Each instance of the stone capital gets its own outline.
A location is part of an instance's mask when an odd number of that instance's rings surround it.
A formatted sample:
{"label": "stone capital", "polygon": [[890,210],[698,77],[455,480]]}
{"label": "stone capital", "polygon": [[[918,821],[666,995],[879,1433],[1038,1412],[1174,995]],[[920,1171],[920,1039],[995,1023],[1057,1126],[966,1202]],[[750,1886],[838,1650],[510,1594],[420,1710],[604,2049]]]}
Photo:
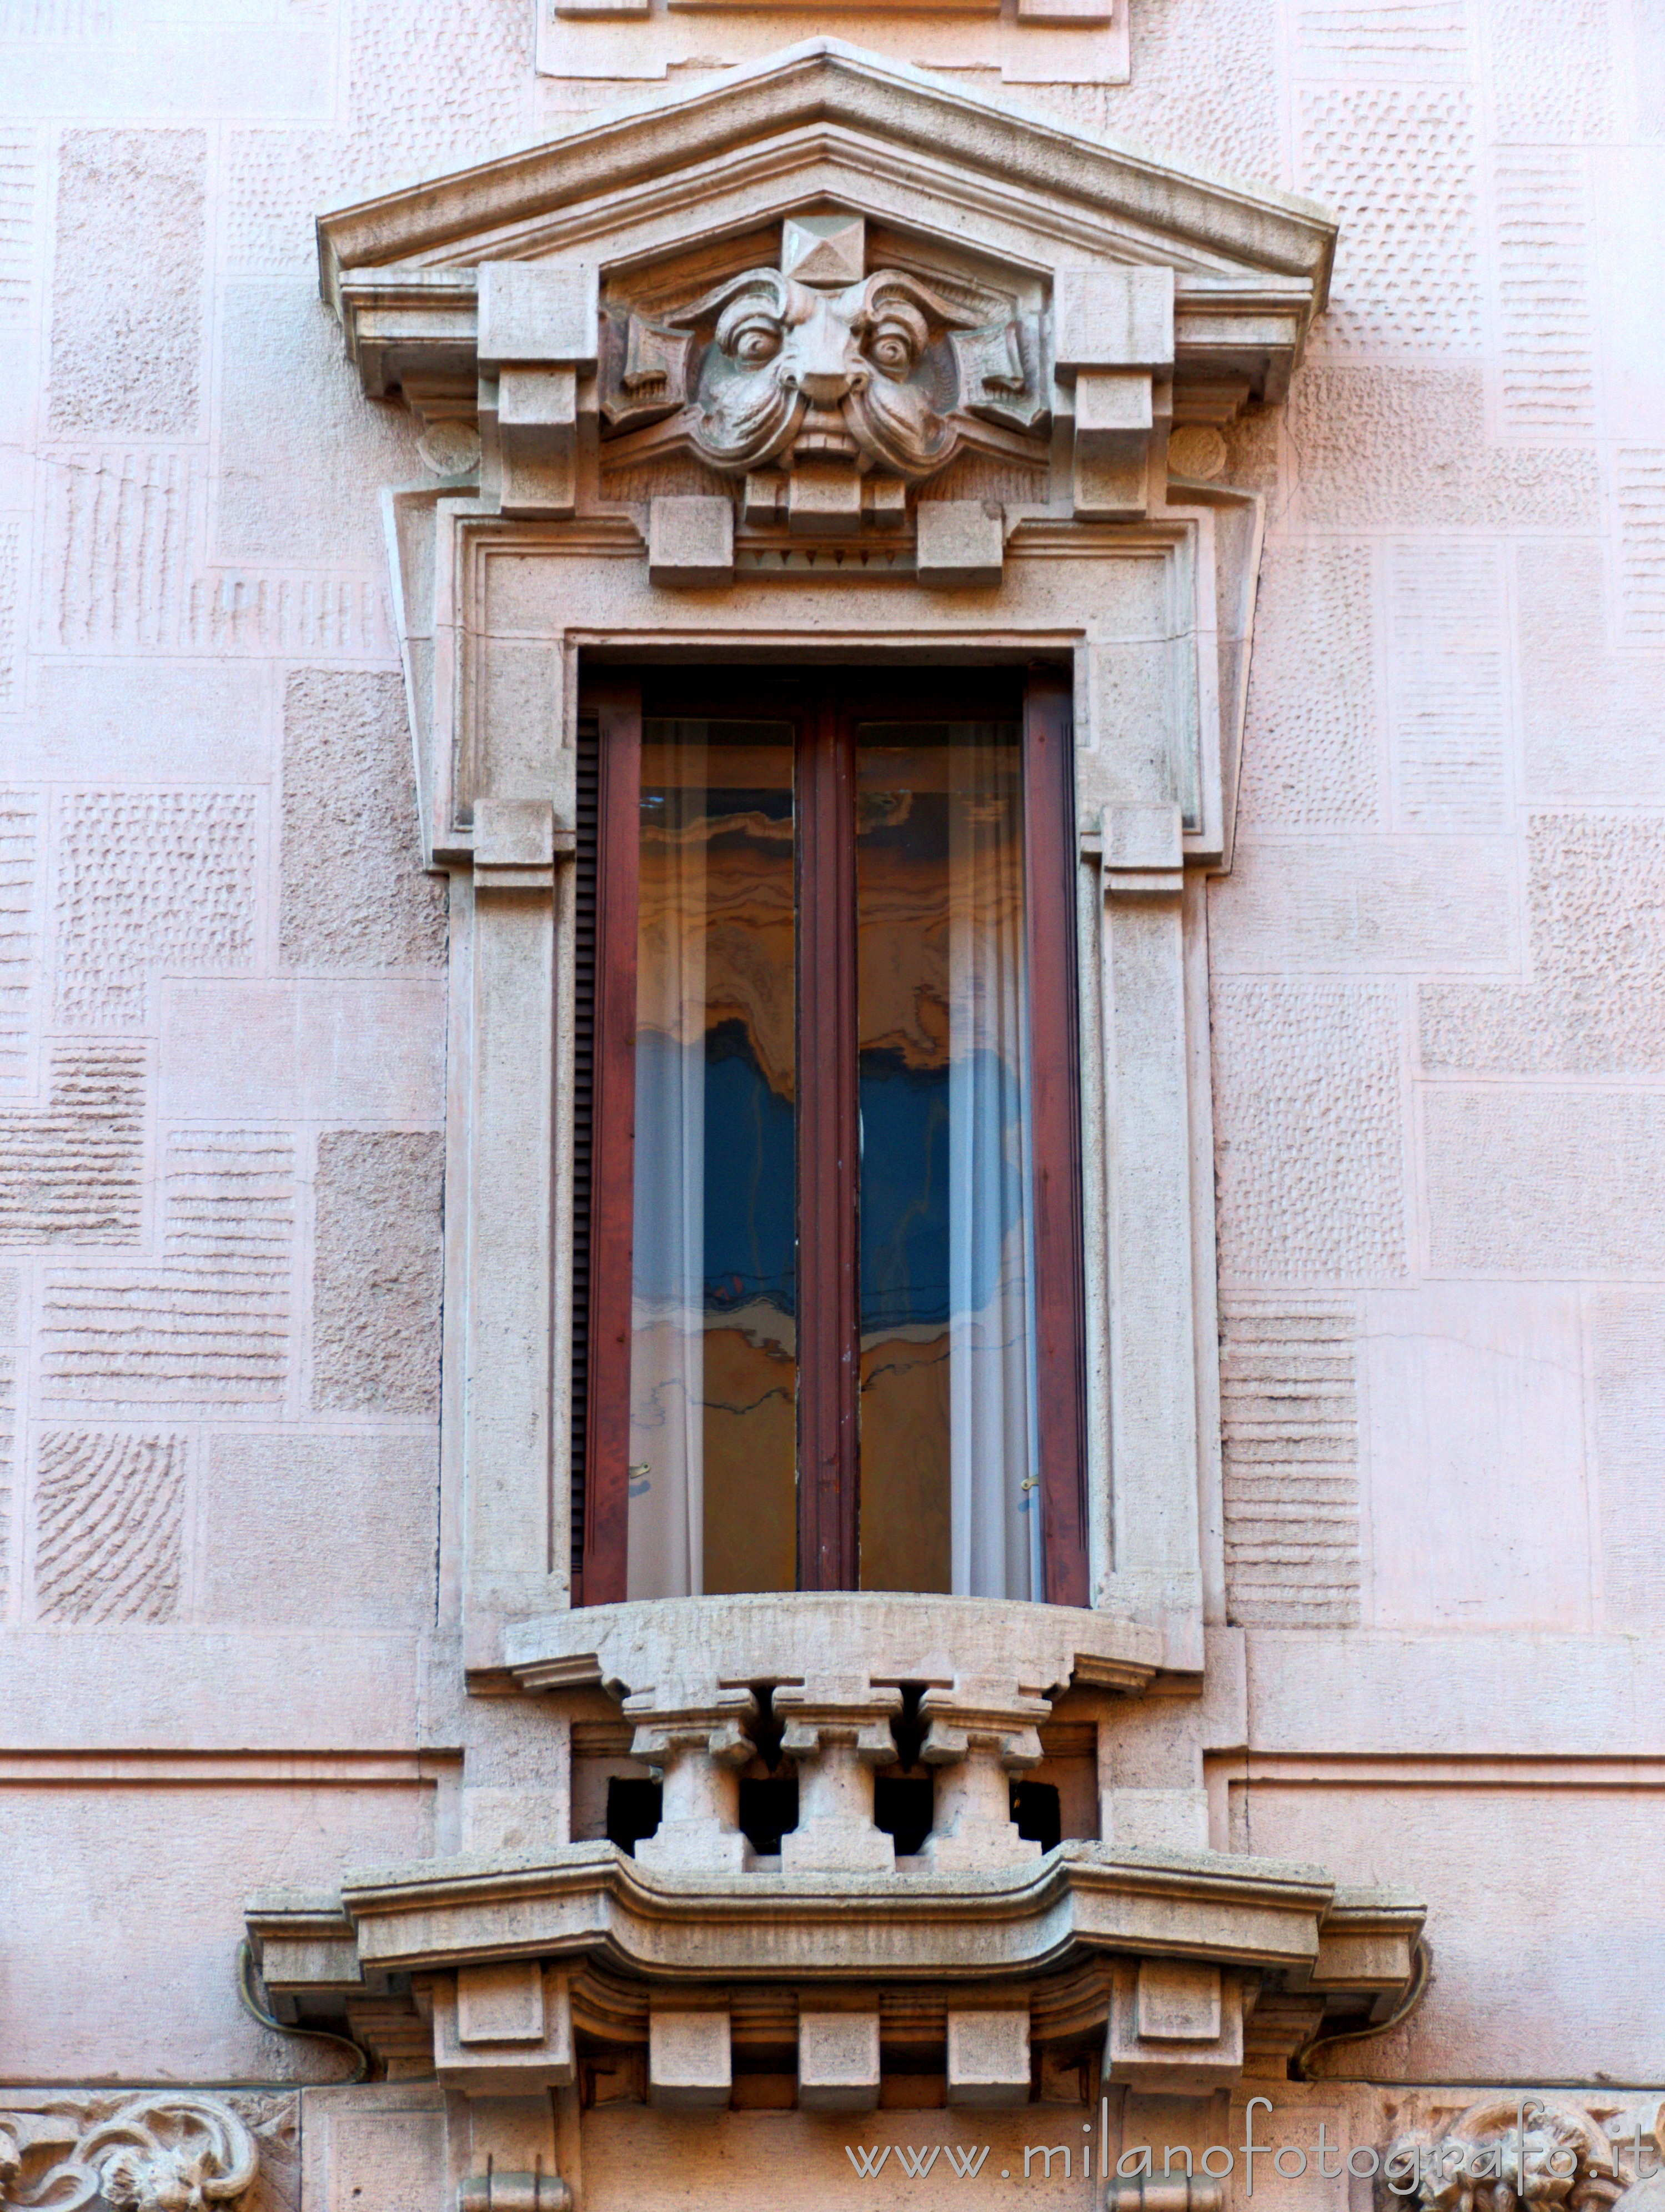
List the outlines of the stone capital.
{"label": "stone capital", "polygon": [[1016,1771],[1039,1763],[1042,1755],[1037,1729],[1051,1711],[1049,1699],[1024,1692],[1017,1682],[963,1677],[952,1689],[929,1688],[921,1698],[920,1712],[928,1727],[921,1755],[926,1763],[946,1766],[972,1758],[994,1760],[1005,1771]]}

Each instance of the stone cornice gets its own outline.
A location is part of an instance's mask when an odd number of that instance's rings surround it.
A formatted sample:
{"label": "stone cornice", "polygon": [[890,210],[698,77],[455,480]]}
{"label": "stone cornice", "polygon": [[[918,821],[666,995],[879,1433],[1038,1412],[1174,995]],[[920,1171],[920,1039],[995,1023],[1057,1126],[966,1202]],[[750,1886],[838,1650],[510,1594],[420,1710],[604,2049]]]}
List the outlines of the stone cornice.
{"label": "stone cornice", "polygon": [[261,1893],[247,1914],[269,1987],[280,1995],[343,1985],[348,1942],[362,1973],[418,1971],[521,1956],[598,1965],[652,1982],[879,1979],[977,1984],[1051,1973],[1097,1954],[1177,1958],[1284,1972],[1304,1988],[1394,1991],[1405,1983],[1423,1908],[1412,1898],[1340,1893],[1320,1868],[1226,1854],[1183,1855],[1066,1843],[1022,1873],[860,1875],[755,1873],[700,1879],[654,1876],[608,1843],[562,1846],[536,1858],[466,1858],[349,1875],[343,1883],[333,1944],[319,1944],[319,1899]]}
{"label": "stone cornice", "polygon": [[1145,238],[1147,259],[1177,258],[1203,265],[1236,263],[1303,281],[1316,312],[1325,305],[1337,228],[1315,201],[1192,169],[1121,141],[1083,136],[1006,101],[990,103],[925,73],[829,38],[790,46],[760,64],[678,95],[660,94],[586,121],[555,139],[320,216],[318,225],[324,296],[338,307],[343,270],[403,260],[471,260],[489,240],[494,258],[520,258],[550,249],[538,231],[578,207],[708,161],[726,163],[756,143],[823,126],[840,127],[999,181],[1007,191],[1020,178],[1025,199],[1081,211]]}

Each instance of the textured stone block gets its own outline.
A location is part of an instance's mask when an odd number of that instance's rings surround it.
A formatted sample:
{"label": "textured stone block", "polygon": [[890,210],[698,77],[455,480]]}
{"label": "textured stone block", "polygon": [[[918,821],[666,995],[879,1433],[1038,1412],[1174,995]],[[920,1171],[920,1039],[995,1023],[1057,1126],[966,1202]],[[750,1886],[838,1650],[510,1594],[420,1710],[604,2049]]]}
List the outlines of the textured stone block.
{"label": "textured stone block", "polygon": [[661,586],[691,587],[722,586],[732,580],[734,559],[734,518],[732,502],[725,496],[692,495],[655,497],[650,502],[648,567],[650,582]]}
{"label": "textured stone block", "polygon": [[878,2107],[881,2077],[880,2018],[877,2003],[864,2008],[818,2009],[807,2003],[799,2008],[798,2042],[798,2103],[801,2109],[818,2111],[872,2111]]}
{"label": "textured stone block", "polygon": [[1488,544],[1414,540],[1395,544],[1389,555],[1391,729],[1396,819],[1407,826],[1444,832],[1502,828],[1510,819],[1506,766],[1508,668],[1501,548]]}
{"label": "textured stone block", "polygon": [[1407,1271],[1404,1179],[1405,1112],[1401,1078],[1401,1018],[1398,993],[1386,986],[1226,979],[1217,986],[1214,1005],[1217,1165],[1220,1266],[1224,1279],[1244,1283],[1349,1281],[1401,1276]]}
{"label": "textured stone block", "polygon": [[1227,1611],[1232,1623],[1280,1628],[1352,1627],[1358,1622],[1360,1591],[1358,1379],[1355,1358],[1356,1310],[1345,1302],[1285,1297],[1280,1299],[1228,1298],[1221,1316],[1220,1376]]}
{"label": "textured stone block", "polygon": [[[1361,1347],[1370,1489],[1370,1620],[1377,1628],[1579,1631],[1590,1625],[1590,1563],[1585,1438],[1584,1355],[1578,1293],[1555,1286],[1469,1283],[1370,1294],[1361,1304]],[[1553,1544],[1522,1540],[1526,1528],[1554,1528]]]}
{"label": "textured stone block", "polygon": [[[147,447],[58,452],[42,465],[42,531],[47,544],[41,618],[57,647],[66,652],[223,653],[250,652],[386,657],[393,648],[375,540],[364,506],[355,501],[337,529],[306,532],[304,501],[283,522],[295,526],[295,559],[319,558],[318,546],[357,548],[363,565],[355,573],[252,576],[203,572],[198,558],[210,500],[201,459],[193,453]],[[394,482],[412,472],[412,461],[390,454],[377,478],[370,455],[365,479]],[[268,416],[258,410],[240,431],[264,454]],[[221,515],[258,492],[250,479],[233,480],[237,499],[220,498]],[[285,483],[300,501],[305,481],[276,469],[272,500],[280,501]],[[331,497],[343,502],[352,496],[339,469],[329,484]],[[352,450],[336,439],[332,451]]]}
{"label": "textured stone block", "polygon": [[1536,146],[1499,149],[1493,155],[1498,317],[1503,421],[1510,431],[1590,434],[1595,428],[1596,331],[1593,297],[1592,234],[1584,161],[1569,148]]}
{"label": "textured stone block", "polygon": [[1564,542],[1522,545],[1516,554],[1517,617],[1515,652],[1522,672],[1521,706],[1524,759],[1524,795],[1529,799],[1581,805],[1665,805],[1665,738],[1657,703],[1665,678],[1665,655],[1609,651],[1601,550],[1598,543]]}
{"label": "textured stone block", "polygon": [[118,1247],[138,1243],[142,1213],[145,1056],[142,1047],[59,1045],[52,1053],[48,1102],[45,1108],[0,1113],[0,1246],[33,1248],[54,1245]]}
{"label": "textured stone block", "polygon": [[1428,984],[1419,993],[1419,1013],[1423,1063],[1431,1069],[1579,1073],[1638,1073],[1665,1071],[1665,819],[1581,813],[1533,817],[1528,834],[1530,982],[1485,985]]}
{"label": "textured stone block", "polygon": [[56,887],[56,1018],[64,1027],[84,1030],[143,1027],[149,1018],[149,977],[158,968],[184,973],[244,969],[252,965],[258,806],[252,793],[140,792],[75,793],[67,802],[59,846]]}
{"label": "textured stone block", "polygon": [[1210,886],[1210,951],[1215,974],[1247,972],[1462,970],[1505,969],[1513,963],[1516,856],[1505,838],[1382,838],[1310,836],[1238,845],[1231,874]]}
{"label": "textured stone block", "polygon": [[181,1437],[47,1430],[40,1437],[35,1480],[34,1589],[37,1616],[51,1622],[170,1621],[179,1602],[186,1444]]}
{"label": "textured stone block", "polygon": [[329,969],[431,966],[444,957],[446,895],[444,883],[422,874],[403,682],[389,673],[313,669],[291,672],[285,696],[283,754],[283,836],[280,944],[286,966]]}
{"label": "textured stone block", "polygon": [[380,595],[385,557],[380,506],[370,488],[420,479],[423,472],[415,448],[418,426],[403,410],[368,406],[353,367],[343,357],[338,327],[311,283],[229,283],[221,307],[222,356],[231,366],[222,382],[221,440],[227,463],[219,480],[210,552],[219,562],[262,562],[365,574]]}
{"label": "textured stone block", "polygon": [[203,1504],[201,1617],[208,1622],[298,1630],[326,1627],[345,1632],[370,1628],[420,1629],[432,1621],[437,1537],[438,1443],[433,1435],[307,1435],[263,1429],[247,1432],[219,1431],[210,1438]]}
{"label": "textured stone block", "polygon": [[1499,140],[1533,146],[1589,143],[1610,135],[1613,120],[1613,63],[1609,10],[1601,0],[1490,0],[1488,45]]}
{"label": "textured stone block", "polygon": [[[36,131],[26,125],[0,125],[0,323],[22,323],[32,303],[38,153]],[[0,25],[5,22],[4,13],[0,12]]]}
{"label": "textured stone block", "polygon": [[64,134],[60,150],[53,293],[50,422],[54,437],[106,434],[162,436],[194,431],[198,414],[204,242],[206,137],[202,131],[72,130]]}
{"label": "textured stone block", "polygon": [[60,1405],[229,1407],[282,1402],[287,1385],[295,1200],[293,1143],[288,1136],[195,1131],[170,1140],[164,1172],[164,1261],[160,1264],[54,1269],[48,1273],[41,1336],[42,1388],[49,1403]]}
{"label": "textured stone block", "polygon": [[1146,0],[1136,29],[1137,56],[1129,84],[1107,90],[1106,118],[1109,131],[1152,146],[1184,143],[1201,160],[1234,174],[1264,177],[1277,173],[1280,76],[1274,21],[1259,0],[1220,0],[1200,18],[1176,0]]}
{"label": "textured stone block", "polygon": [[1600,489],[1595,456],[1586,447],[1504,447],[1487,441],[1482,370],[1479,367],[1314,366],[1295,380],[1291,394],[1287,435],[1302,459],[1297,512],[1303,521],[1346,528],[1374,525],[1424,531],[1441,527],[1598,530]]}
{"label": "textured stone block", "polygon": [[730,2014],[726,2009],[676,2010],[655,2005],[650,2012],[648,2052],[649,2101],[654,2106],[676,2109],[720,2108],[728,2106],[732,2085]]}
{"label": "textured stone block", "polygon": [[1466,76],[1469,64],[1465,0],[1435,0],[1413,9],[1385,9],[1365,1],[1337,6],[1333,0],[1299,0],[1296,18],[1297,74],[1307,78],[1367,78],[1376,76],[1449,77]]}
{"label": "textured stone block", "polygon": [[1000,508],[984,501],[921,499],[916,506],[918,582],[924,586],[939,588],[998,586],[1004,570],[1003,526]]}
{"label": "textured stone block", "polygon": [[332,1130],[320,1136],[315,1185],[317,1210],[313,1312],[313,1404],[323,1410],[434,1414],[438,1407],[441,1209],[445,1144],[439,1134]]}
{"label": "textured stone block", "polygon": [[1624,449],[1616,457],[1616,493],[1620,527],[1620,629],[1624,642],[1632,646],[1665,642],[1665,449]]}
{"label": "textured stone block", "polygon": [[961,2008],[950,2004],[946,2017],[946,2051],[947,2100],[951,2106],[995,2108],[1029,2102],[1030,2081],[1030,2023],[1027,2009]]}
{"label": "textured stone block", "polygon": [[1657,1092],[1440,1084],[1428,1086],[1424,1107],[1431,1264],[1437,1271],[1497,1275],[1614,1277],[1665,1273],[1665,1097]]}
{"label": "textured stone block", "polygon": [[1474,97],[1467,87],[1452,84],[1376,84],[1364,87],[1310,86],[1299,94],[1300,185],[1340,217],[1341,233],[1324,340],[1327,351],[1478,352],[1482,341]]}
{"label": "textured stone block", "polygon": [[1372,555],[1367,544],[1273,544],[1264,556],[1257,605],[1244,738],[1239,822],[1244,831],[1372,826],[1379,817],[1380,744],[1375,659],[1377,649]]}
{"label": "textured stone block", "polygon": [[13,518],[0,519],[0,712],[15,706],[21,699],[23,586],[21,523]]}
{"label": "textured stone block", "polygon": [[434,1121],[443,1114],[444,987],[435,981],[343,981],[176,982],[163,991],[162,1112],[170,1121],[239,1116],[264,1120]]}
{"label": "textured stone block", "polygon": [[37,908],[41,817],[41,800],[31,793],[0,793],[0,1093],[19,1088],[28,1080],[39,940]]}
{"label": "textured stone block", "polygon": [[1172,269],[1130,265],[1121,268],[1063,268],[1058,271],[1055,299],[1057,365],[1064,371],[1102,369],[1160,369],[1174,359],[1174,277]]}

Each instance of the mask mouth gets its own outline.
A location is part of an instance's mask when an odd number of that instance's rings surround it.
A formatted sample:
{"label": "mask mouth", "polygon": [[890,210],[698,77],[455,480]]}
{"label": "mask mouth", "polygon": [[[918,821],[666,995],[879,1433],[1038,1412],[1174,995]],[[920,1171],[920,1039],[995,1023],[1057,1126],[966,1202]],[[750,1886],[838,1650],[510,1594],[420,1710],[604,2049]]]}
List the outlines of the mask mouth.
{"label": "mask mouth", "polygon": [[842,408],[812,405],[806,411],[793,447],[793,458],[810,456],[858,461],[860,451],[858,442],[848,428]]}

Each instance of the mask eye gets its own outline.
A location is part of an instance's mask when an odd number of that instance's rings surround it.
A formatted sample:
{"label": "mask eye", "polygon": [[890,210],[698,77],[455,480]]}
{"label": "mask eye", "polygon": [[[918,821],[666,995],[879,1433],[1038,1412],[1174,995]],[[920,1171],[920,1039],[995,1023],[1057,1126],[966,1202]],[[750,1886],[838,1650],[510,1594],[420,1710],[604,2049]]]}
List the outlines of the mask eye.
{"label": "mask eye", "polygon": [[755,317],[744,322],[727,337],[726,349],[733,358],[744,366],[756,367],[773,359],[781,349],[781,332],[774,322]]}
{"label": "mask eye", "polygon": [[889,377],[900,380],[910,374],[915,362],[915,343],[913,333],[900,323],[891,320],[880,323],[870,341],[867,350],[874,364]]}

